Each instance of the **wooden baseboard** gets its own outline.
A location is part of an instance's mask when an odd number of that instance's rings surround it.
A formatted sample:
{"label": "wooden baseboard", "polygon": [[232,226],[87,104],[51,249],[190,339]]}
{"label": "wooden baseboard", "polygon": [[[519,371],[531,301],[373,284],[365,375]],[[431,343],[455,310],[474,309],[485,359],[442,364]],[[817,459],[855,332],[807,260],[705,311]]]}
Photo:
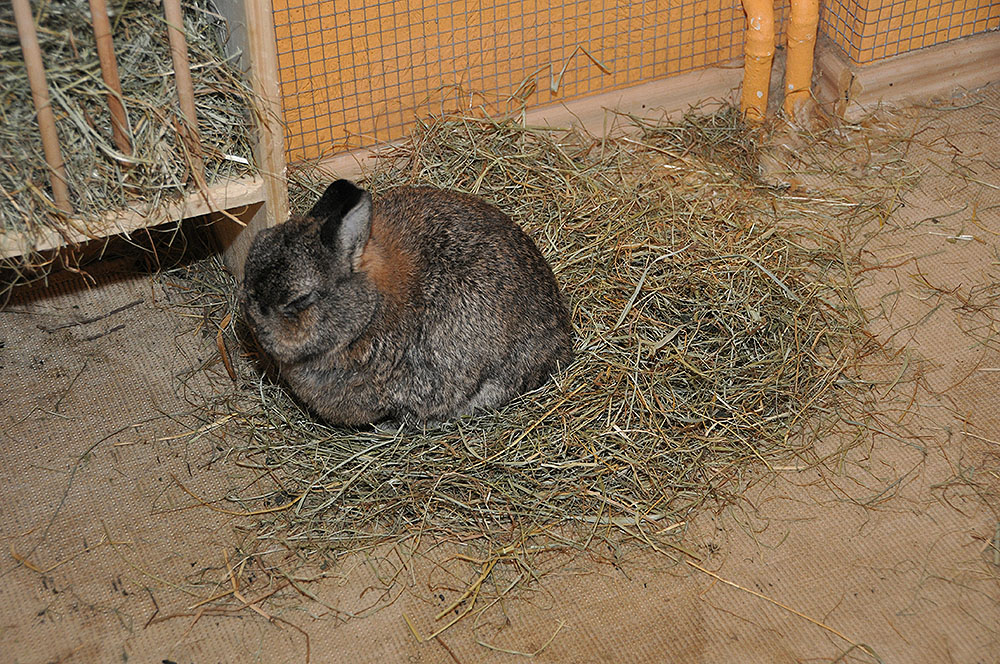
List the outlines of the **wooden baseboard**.
{"label": "wooden baseboard", "polygon": [[12,258],[30,253],[51,250],[66,244],[77,244],[118,234],[129,233],[142,228],[216,212],[235,210],[256,206],[264,201],[264,180],[260,176],[226,180],[211,186],[204,191],[192,192],[177,200],[152,210],[138,204],[123,210],[117,210],[98,220],[76,221],[73,225],[82,230],[75,230],[69,226],[63,233],[52,230],[30,235],[24,233],[0,232],[0,258]]}
{"label": "wooden baseboard", "polygon": [[957,91],[975,89],[1000,80],[1000,30],[970,36],[942,44],[920,49],[865,65],[852,65],[837,45],[822,37],[817,44],[814,90],[818,100],[840,118],[855,119],[879,105],[952,94]]}
{"label": "wooden baseboard", "polygon": [[[738,91],[742,80],[742,58],[706,69],[685,73],[623,89],[530,109],[522,116],[525,124],[534,126],[563,127],[578,126],[596,136],[603,136],[612,129],[615,111],[646,117],[659,117],[686,112],[692,107],[715,103],[736,103]],[[378,148],[371,148],[342,153],[319,162],[315,167],[331,178],[361,179],[367,172]]]}
{"label": "wooden baseboard", "polygon": [[664,117],[686,112],[691,108],[737,102],[743,74],[743,58],[709,68],[688,72],[622,89],[531,109],[525,115],[525,124],[558,127],[577,125],[595,136],[603,136],[612,130],[615,111],[643,117]]}

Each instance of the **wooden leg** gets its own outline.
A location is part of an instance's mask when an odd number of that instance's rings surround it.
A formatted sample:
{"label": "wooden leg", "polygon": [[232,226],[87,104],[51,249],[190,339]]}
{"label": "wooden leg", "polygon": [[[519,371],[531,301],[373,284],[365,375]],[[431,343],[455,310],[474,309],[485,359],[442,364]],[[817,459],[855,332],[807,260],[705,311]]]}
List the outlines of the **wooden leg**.
{"label": "wooden leg", "polygon": [[258,231],[271,225],[265,203],[259,203],[235,210],[229,210],[227,214],[213,213],[210,218],[212,222],[211,228],[222,251],[223,260],[227,269],[238,278],[242,278],[244,264],[252,241]]}

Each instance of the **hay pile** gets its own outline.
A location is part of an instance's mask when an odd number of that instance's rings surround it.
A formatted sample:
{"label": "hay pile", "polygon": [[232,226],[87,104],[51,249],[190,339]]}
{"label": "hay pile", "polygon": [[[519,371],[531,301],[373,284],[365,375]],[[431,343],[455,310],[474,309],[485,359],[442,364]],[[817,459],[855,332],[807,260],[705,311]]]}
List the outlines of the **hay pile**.
{"label": "hay pile", "polygon": [[[511,214],[541,246],[573,306],[577,360],[550,384],[496,412],[422,431],[371,428],[354,431],[323,426],[300,409],[281,386],[265,377],[253,359],[234,353],[226,369],[218,358],[182,377],[188,398],[202,410],[199,436],[222,430],[237,462],[253,469],[260,480],[209,507],[256,516],[248,532],[261,541],[334,556],[386,542],[427,537],[478,541],[485,560],[517,559],[522,567],[545,551],[635,540],[662,551],[686,550],[677,537],[692,510],[724,503],[777,463],[818,464],[814,442],[827,432],[855,421],[843,411],[864,392],[851,370],[869,347],[852,294],[851,263],[837,237],[839,224],[878,212],[834,196],[813,195],[766,183],[760,176],[758,139],[731,108],[710,116],[691,115],[676,123],[651,123],[624,117],[619,137],[603,140],[574,132],[527,128],[515,122],[452,117],[424,126],[407,142],[379,158],[368,184],[375,192],[401,183],[428,183],[476,192]],[[234,283],[221,269],[201,264],[169,277],[189,294],[198,321],[222,321],[227,348],[234,348]],[[325,183],[304,173],[292,205],[306,210]]]}
{"label": "hay pile", "polygon": [[[130,203],[154,210],[166,200],[183,192],[190,178],[189,159],[175,123],[180,115],[162,6],[155,0],[112,0],[108,5],[133,154],[125,156],[113,142],[107,101],[86,0],[45,0],[32,4],[75,215],[70,220],[53,208],[49,191],[49,179],[10,2],[0,4],[0,55],[6,63],[0,70],[0,159],[6,165],[0,174],[0,233],[21,234],[34,241],[44,231],[71,229],[87,234],[88,223]],[[184,4],[184,18],[208,183],[251,172],[254,96],[242,79],[236,63],[224,54],[225,22],[213,11],[211,0],[196,0]]]}

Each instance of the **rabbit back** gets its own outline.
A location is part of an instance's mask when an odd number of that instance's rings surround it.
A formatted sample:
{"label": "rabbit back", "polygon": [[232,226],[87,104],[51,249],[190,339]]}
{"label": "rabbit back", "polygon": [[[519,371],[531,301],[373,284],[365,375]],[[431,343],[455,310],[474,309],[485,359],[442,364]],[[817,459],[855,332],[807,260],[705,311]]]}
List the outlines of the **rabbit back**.
{"label": "rabbit back", "polygon": [[408,401],[415,407],[417,420],[438,419],[497,406],[544,383],[560,363],[565,364],[571,359],[571,328],[569,314],[551,270],[538,248],[523,230],[497,208],[476,197],[449,190],[429,188],[399,188],[388,194],[377,207],[372,230],[382,225],[385,235],[401,242],[406,256],[416,256],[420,278],[411,289],[400,316],[415,333],[405,356],[413,379],[400,382],[409,387]]}

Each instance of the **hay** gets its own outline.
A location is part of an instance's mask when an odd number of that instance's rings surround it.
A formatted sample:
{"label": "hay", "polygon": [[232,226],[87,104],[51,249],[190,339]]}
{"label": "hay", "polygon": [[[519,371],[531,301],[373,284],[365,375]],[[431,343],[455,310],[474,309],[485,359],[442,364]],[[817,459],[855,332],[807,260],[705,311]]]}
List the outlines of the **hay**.
{"label": "hay", "polygon": [[[396,183],[428,183],[476,192],[510,213],[533,236],[549,259],[573,307],[578,359],[548,385],[495,412],[417,432],[376,427],[348,431],[318,424],[251,359],[236,354],[234,283],[219,267],[201,264],[168,277],[188,294],[197,321],[223,321],[218,343],[232,362],[214,359],[181,378],[189,400],[203,410],[199,437],[223,429],[238,463],[251,469],[259,479],[220,504],[197,498],[214,509],[257,517],[247,531],[258,540],[333,557],[393,540],[475,540],[482,551],[480,584],[498,561],[514,561],[522,579],[545,552],[635,541],[654,549],[695,555],[677,538],[687,517],[700,507],[725,505],[770,467],[794,459],[799,468],[821,462],[813,443],[852,418],[841,412],[864,391],[851,370],[870,346],[852,290],[851,263],[835,231],[845,216],[856,221],[860,203],[769,185],[760,178],[758,136],[740,122],[737,111],[726,109],[711,116],[690,115],[676,124],[621,118],[622,132],[605,141],[574,132],[529,128],[513,122],[453,117],[422,126],[412,139],[382,154],[368,183],[376,192]],[[300,173],[292,205],[307,210],[323,181],[314,174]]]}
{"label": "hay", "polygon": [[[0,175],[0,233],[21,234],[34,242],[43,232],[73,230],[88,234],[88,224],[131,203],[152,211],[184,191],[191,175],[189,159],[175,123],[180,115],[161,3],[151,0],[119,0],[108,3],[133,153],[127,157],[115,146],[102,77],[86,0],[49,0],[34,4],[36,23],[74,210],[73,220],[55,210],[48,190],[49,175],[45,162],[10,2],[0,5],[0,55],[6,63],[0,70],[0,151],[5,167]],[[242,79],[235,62],[224,54],[225,25],[208,0],[185,3],[185,23],[198,115],[198,125],[208,183],[248,174],[252,169],[254,96]],[[32,261],[5,261],[10,266],[32,267]]]}

